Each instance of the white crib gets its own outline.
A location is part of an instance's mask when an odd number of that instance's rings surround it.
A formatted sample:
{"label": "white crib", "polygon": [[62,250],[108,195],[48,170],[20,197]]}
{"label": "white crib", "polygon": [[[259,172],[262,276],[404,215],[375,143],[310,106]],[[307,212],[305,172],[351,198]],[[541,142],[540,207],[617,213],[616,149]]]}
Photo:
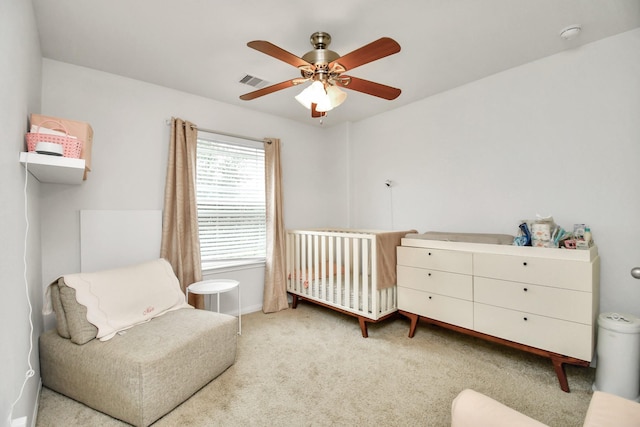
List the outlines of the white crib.
{"label": "white crib", "polygon": [[287,290],[293,297],[293,308],[295,309],[299,300],[307,300],[358,318],[363,337],[368,337],[367,323],[381,321],[393,315],[397,310],[396,277],[396,247],[400,245],[401,238],[415,230],[402,231],[321,230],[287,230],[286,235],[286,266]]}

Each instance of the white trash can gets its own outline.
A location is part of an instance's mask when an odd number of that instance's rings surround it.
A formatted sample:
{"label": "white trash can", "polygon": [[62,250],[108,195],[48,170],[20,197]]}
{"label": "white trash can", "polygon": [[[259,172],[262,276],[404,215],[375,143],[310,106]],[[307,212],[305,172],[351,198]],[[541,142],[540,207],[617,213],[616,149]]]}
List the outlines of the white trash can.
{"label": "white trash can", "polygon": [[598,319],[598,324],[596,378],[592,388],[596,390],[606,392],[620,396],[624,398],[640,402],[640,319],[632,315],[613,313],[601,313]]}

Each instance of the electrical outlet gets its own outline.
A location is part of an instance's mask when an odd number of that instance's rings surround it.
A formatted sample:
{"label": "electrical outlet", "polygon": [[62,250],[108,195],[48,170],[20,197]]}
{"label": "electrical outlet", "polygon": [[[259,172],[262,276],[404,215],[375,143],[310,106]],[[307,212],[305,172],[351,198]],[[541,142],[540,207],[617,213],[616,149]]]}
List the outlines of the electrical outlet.
{"label": "electrical outlet", "polygon": [[11,422],[11,427],[26,427],[27,422],[27,418],[25,415],[24,417],[13,419]]}

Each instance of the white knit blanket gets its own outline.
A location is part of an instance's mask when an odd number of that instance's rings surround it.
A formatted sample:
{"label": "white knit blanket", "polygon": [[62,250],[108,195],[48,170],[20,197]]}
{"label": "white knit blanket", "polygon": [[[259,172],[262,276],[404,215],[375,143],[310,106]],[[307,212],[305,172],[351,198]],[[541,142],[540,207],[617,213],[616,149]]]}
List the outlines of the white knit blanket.
{"label": "white knit blanket", "polygon": [[64,276],[65,285],[75,289],[77,302],[87,307],[87,320],[98,328],[97,338],[103,341],[110,339],[117,333],[173,310],[192,307],[186,303],[184,294],[170,264],[164,258],[123,268],[91,273],[81,273]]}

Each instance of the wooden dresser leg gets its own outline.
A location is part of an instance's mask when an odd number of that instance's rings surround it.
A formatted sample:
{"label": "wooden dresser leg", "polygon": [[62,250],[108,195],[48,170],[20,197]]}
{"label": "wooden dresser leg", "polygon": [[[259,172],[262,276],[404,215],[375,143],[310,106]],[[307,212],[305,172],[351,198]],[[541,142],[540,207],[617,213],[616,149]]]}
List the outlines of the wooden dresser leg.
{"label": "wooden dresser leg", "polygon": [[415,315],[410,318],[410,322],[411,320],[410,326],[409,337],[412,338],[414,337],[417,327],[420,317],[419,315]]}
{"label": "wooden dresser leg", "polygon": [[358,316],[359,324],[361,329],[362,335],[364,338],[368,338],[368,330],[366,322],[364,318],[365,317],[360,316],[359,318]]}
{"label": "wooden dresser leg", "polygon": [[408,336],[409,338],[413,338],[415,334],[420,317],[419,315],[412,313],[399,310],[399,313],[404,316],[410,319],[410,327]]}
{"label": "wooden dresser leg", "polygon": [[553,357],[551,357],[552,362],[562,390],[567,393],[570,392],[564,364],[563,361]]}

